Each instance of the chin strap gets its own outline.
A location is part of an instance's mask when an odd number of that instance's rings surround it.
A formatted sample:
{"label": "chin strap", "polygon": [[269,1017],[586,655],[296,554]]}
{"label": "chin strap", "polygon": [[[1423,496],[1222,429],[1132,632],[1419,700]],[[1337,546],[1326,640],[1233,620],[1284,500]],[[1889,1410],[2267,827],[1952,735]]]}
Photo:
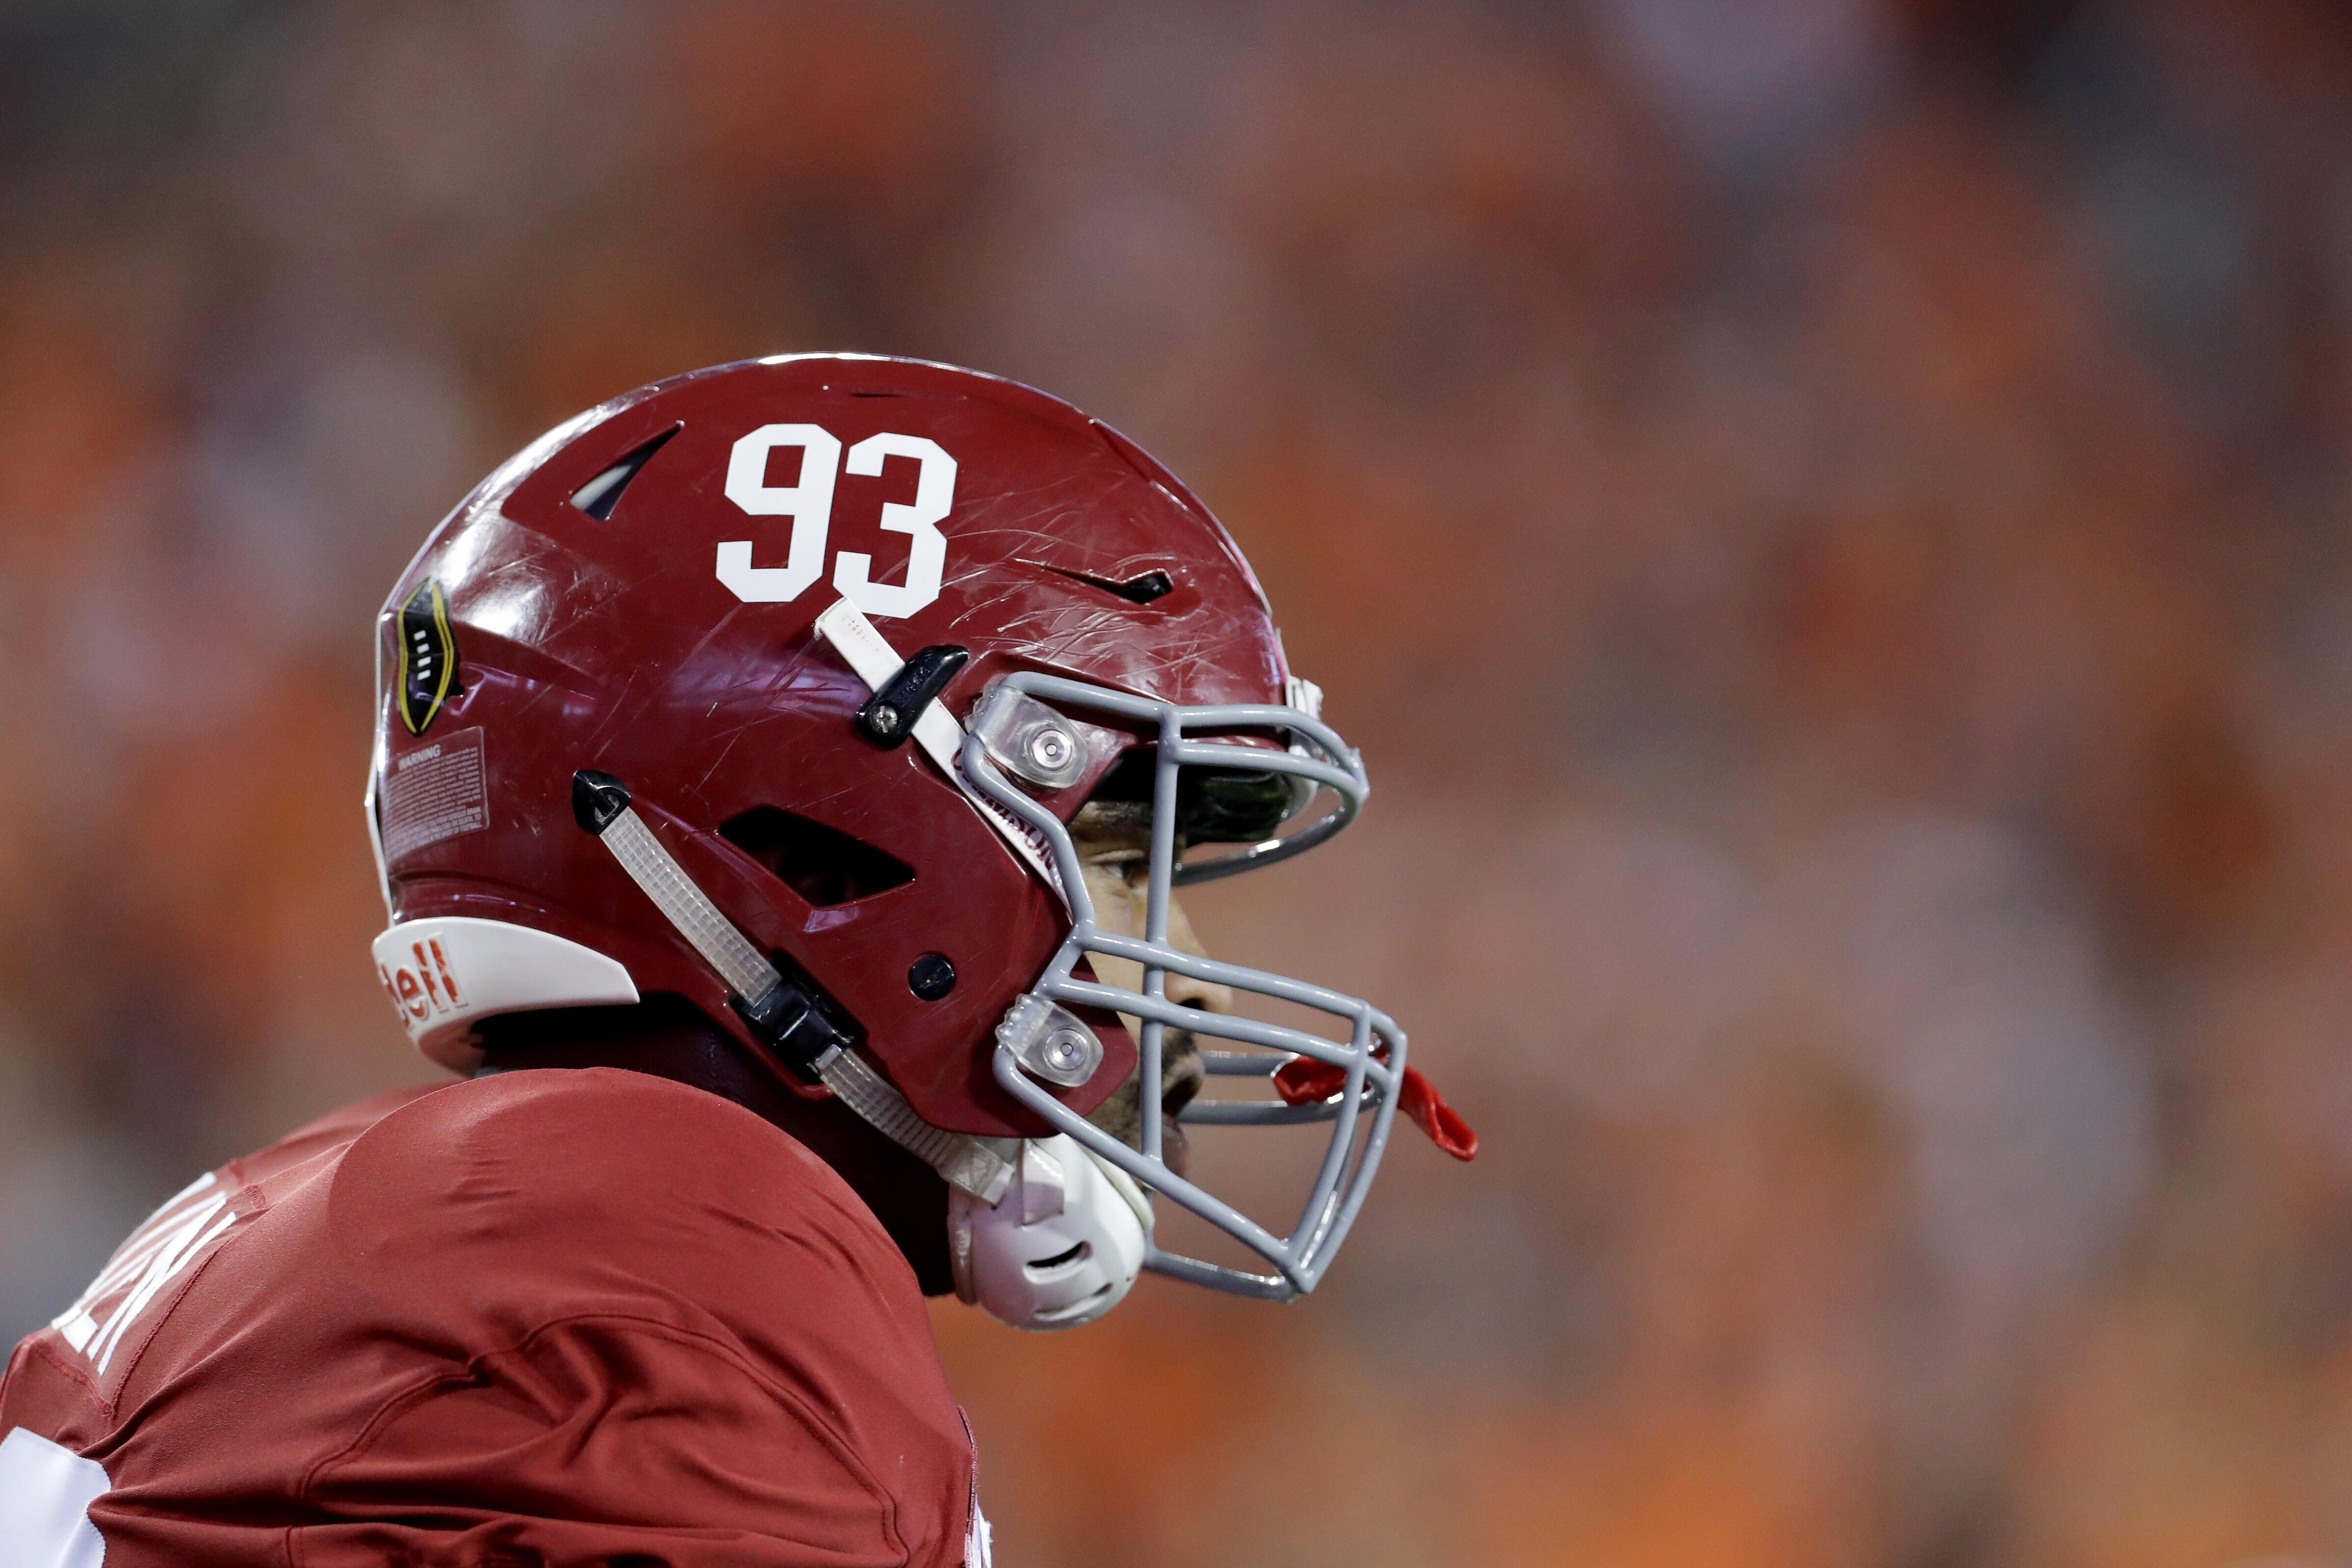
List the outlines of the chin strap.
{"label": "chin strap", "polygon": [[852,1040],[808,988],[789,979],[735,927],[679,865],[637,813],[621,779],[583,769],[574,774],[572,802],[581,828],[598,838],[667,919],[728,985],[734,1011],[794,1070],[823,1084],[863,1119],[934,1168],[950,1183],[985,1204],[997,1203],[1013,1182],[1016,1140],[983,1138],[944,1131],[921,1120],[901,1094],[851,1049]]}

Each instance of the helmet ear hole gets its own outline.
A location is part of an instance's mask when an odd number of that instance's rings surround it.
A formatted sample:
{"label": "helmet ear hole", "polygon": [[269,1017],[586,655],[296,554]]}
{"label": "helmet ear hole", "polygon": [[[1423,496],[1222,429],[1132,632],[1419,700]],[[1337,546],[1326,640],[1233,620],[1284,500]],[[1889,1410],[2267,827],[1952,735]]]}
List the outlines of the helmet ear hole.
{"label": "helmet ear hole", "polygon": [[926,1001],[939,1001],[953,992],[958,977],[951,960],[942,954],[932,952],[919,956],[909,967],[908,980],[909,991],[919,999]]}
{"label": "helmet ear hole", "polygon": [[887,852],[841,831],[772,807],[759,807],[730,820],[719,827],[720,836],[751,857],[813,907],[829,907],[863,899],[914,881],[914,871]]}

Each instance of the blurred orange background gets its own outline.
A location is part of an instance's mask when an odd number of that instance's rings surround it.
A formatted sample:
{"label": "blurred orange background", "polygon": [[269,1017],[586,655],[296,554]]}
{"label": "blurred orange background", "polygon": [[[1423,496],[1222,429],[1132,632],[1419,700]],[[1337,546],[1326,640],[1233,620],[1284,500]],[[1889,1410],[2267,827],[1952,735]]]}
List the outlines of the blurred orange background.
{"label": "blurred orange background", "polygon": [[1314,1298],[1280,1310],[1150,1281],[1101,1326],[1029,1340],[948,1302],[936,1317],[1008,1565],[2189,1568],[2352,1563],[2352,27],[2339,6],[2275,1],[1605,0],[1558,5],[207,5],[31,0],[0,12],[0,1335],[46,1322],[147,1208],[197,1171],[359,1093],[421,1077],[365,959],[381,915],[361,820],[373,610],[433,521],[498,460],[558,418],[655,376],[758,352],[839,348],[941,358],[1030,381],[1112,421],[1186,476],[1239,538],[1377,787],[1363,821],[1328,851],[1193,901],[1213,947],[1380,998],[1487,1144],[1466,1169],[1401,1137],[1351,1245]]}

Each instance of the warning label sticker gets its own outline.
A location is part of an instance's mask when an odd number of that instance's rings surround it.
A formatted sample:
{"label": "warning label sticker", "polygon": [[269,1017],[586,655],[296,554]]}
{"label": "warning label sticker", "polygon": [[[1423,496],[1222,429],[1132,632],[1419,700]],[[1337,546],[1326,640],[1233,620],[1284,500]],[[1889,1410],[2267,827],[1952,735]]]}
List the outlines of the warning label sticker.
{"label": "warning label sticker", "polygon": [[477,727],[415,748],[391,760],[382,786],[382,828],[385,855],[389,861],[445,840],[488,827],[484,731]]}

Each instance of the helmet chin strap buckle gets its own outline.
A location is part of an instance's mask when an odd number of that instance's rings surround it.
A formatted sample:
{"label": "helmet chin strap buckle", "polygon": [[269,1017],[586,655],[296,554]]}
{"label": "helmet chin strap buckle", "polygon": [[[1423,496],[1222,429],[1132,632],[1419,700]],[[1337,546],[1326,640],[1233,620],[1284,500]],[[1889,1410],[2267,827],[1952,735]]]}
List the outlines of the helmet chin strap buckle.
{"label": "helmet chin strap buckle", "polygon": [[853,1039],[811,989],[788,978],[733,925],[635,812],[625,784],[611,775],[583,768],[573,775],[572,800],[577,825],[604,844],[646,894],[729,987],[730,1008],[792,1068],[822,1083],[862,1118],[938,1171],[951,1186],[992,1205],[1008,1190],[1014,1177],[1013,1142],[951,1133],[925,1123],[896,1089],[851,1049]]}
{"label": "helmet chin strap buckle", "polygon": [[730,996],[730,1009],[799,1076],[808,1082],[823,1082],[822,1064],[854,1043],[852,1036],[825,1016],[822,1006],[807,989],[781,975],[777,985],[757,1003],[748,1002],[740,995]]}

